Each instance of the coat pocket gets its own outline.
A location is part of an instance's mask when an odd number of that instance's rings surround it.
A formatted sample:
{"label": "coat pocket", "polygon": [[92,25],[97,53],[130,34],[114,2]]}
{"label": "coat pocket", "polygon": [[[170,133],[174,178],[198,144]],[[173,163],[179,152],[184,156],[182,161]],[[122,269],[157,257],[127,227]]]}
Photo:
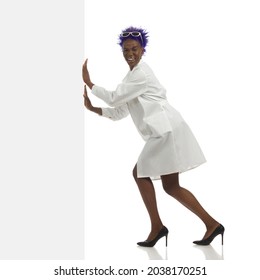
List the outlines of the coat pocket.
{"label": "coat pocket", "polygon": [[151,130],[152,137],[159,137],[167,133],[172,131],[172,128],[168,117],[165,111],[161,111],[159,112],[154,114],[144,119],[145,122],[149,128],[150,132]]}

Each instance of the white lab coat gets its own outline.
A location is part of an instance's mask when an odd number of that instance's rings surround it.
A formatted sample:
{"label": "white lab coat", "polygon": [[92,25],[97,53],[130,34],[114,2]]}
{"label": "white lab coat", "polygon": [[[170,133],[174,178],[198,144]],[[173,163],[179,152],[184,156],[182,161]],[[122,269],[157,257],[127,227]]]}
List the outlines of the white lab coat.
{"label": "white lab coat", "polygon": [[92,89],[93,94],[107,103],[111,108],[102,108],[102,115],[113,120],[119,120],[130,114],[137,129],[146,142],[137,162],[137,174],[139,178],[144,177],[159,178],[163,175],[179,172],[183,172],[200,165],[206,161],[204,156],[192,132],[182,117],[168,102],[166,98],[166,91],[157,79],[149,66],[141,60],[138,65],[133,68],[133,70],[128,72],[122,83],[118,85],[115,91],[109,91],[101,87],[94,85]]}

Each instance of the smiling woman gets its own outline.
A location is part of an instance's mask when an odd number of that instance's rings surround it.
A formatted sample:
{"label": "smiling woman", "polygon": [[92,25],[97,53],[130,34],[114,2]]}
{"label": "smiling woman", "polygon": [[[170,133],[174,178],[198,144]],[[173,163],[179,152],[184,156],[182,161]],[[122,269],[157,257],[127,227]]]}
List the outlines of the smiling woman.
{"label": "smiling woman", "polygon": [[141,46],[139,42],[131,39],[127,39],[123,44],[123,53],[124,57],[128,64],[130,68],[131,71],[140,61],[144,52],[144,50]]}
{"label": "smiling woman", "polygon": [[148,41],[148,33],[144,30],[140,28],[130,27],[126,29],[122,31],[122,32],[119,36],[119,44],[122,48],[124,57],[128,64],[131,70],[139,63],[142,57],[142,56],[146,50],[145,48],[146,48]]}
{"label": "smiling woman", "polygon": [[144,147],[133,170],[133,175],[149,214],[151,222],[151,231],[146,240],[142,242],[138,242],[138,246],[150,247],[154,246],[160,238],[166,237],[166,247],[167,245],[168,230],[163,224],[158,212],[154,188],[152,179],[161,179],[165,192],[176,199],[200,218],[204,223],[207,230],[202,240],[193,242],[199,245],[209,245],[215,237],[221,234],[223,242],[224,227],[207,213],[197,200],[192,193],[179,185],[179,173],[189,170],[198,166],[206,161],[198,143],[192,132],[178,111],[173,108],[169,103],[166,96],[166,90],[160,83],[154,74],[152,70],[142,59],[148,40],[147,32],[139,28],[130,27],[122,31],[119,37],[119,43],[122,48],[124,57],[129,66],[130,70],[122,81],[117,87],[115,91],[109,91],[92,83],[88,70],[87,63],[87,59],[83,65],[82,73],[84,82],[91,89],[93,94],[107,103],[111,108],[98,108],[93,106],[88,96],[86,86],[84,89],[85,104],[86,108],[98,114],[113,120],[120,120],[130,114],[137,129],[145,142]]}

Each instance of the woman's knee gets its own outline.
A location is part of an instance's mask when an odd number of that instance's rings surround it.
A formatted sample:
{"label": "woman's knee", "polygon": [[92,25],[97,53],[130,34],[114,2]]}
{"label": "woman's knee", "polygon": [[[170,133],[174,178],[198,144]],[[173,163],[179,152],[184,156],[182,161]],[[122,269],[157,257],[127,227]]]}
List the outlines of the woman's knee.
{"label": "woman's knee", "polygon": [[137,165],[135,165],[134,170],[133,168],[132,174],[135,180],[137,179]]}
{"label": "woman's knee", "polygon": [[174,196],[180,186],[179,187],[178,173],[173,173],[175,174],[165,175],[161,176],[162,183],[164,191],[168,194],[172,196]]}

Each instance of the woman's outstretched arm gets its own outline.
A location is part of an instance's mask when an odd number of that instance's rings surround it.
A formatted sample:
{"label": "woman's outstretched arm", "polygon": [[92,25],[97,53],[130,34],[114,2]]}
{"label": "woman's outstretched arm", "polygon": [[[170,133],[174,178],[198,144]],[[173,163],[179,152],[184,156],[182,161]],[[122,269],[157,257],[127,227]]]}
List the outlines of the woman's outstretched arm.
{"label": "woman's outstretched arm", "polygon": [[86,86],[85,84],[84,89],[84,96],[83,94],[84,100],[84,104],[87,109],[101,116],[103,116],[110,119],[114,121],[120,120],[128,116],[129,114],[128,108],[126,104],[113,108],[106,108],[94,107],[91,102],[88,96]]}
{"label": "woman's outstretched arm", "polygon": [[87,86],[91,89],[93,94],[105,102],[112,107],[118,107],[124,104],[142,94],[146,91],[147,85],[147,79],[146,75],[142,69],[135,69],[130,77],[127,82],[123,82],[117,86],[116,90],[112,91],[107,90],[104,88],[96,85],[92,83],[88,69],[88,59],[86,59],[83,65],[82,70],[82,74],[83,80]]}

